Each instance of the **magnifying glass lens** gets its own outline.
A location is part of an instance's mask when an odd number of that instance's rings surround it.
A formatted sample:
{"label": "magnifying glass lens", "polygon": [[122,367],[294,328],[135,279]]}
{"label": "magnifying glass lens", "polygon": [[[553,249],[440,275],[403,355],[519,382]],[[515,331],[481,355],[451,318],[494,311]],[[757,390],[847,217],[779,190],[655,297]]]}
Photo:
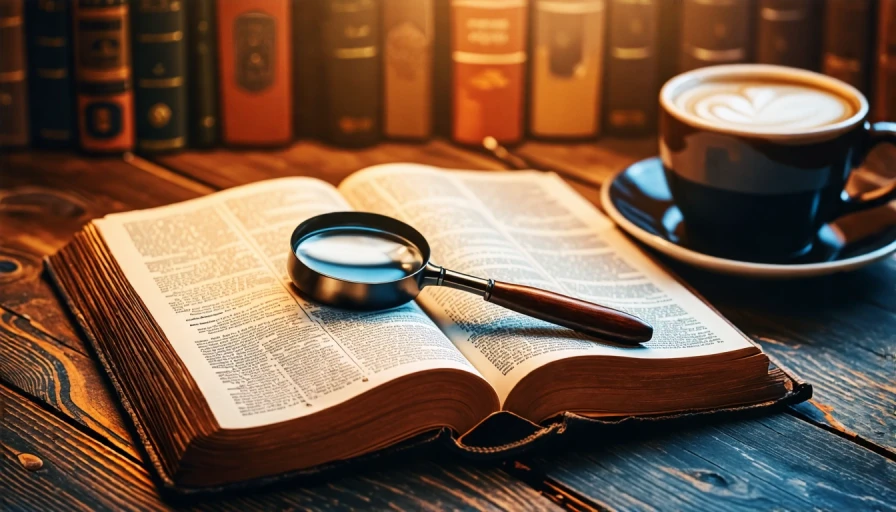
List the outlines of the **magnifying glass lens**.
{"label": "magnifying glass lens", "polygon": [[345,281],[372,284],[399,280],[412,274],[421,268],[425,263],[423,255],[417,247],[407,240],[394,234],[375,229],[356,227],[336,227],[315,232],[304,238],[296,245],[295,253],[301,262],[315,272]]}

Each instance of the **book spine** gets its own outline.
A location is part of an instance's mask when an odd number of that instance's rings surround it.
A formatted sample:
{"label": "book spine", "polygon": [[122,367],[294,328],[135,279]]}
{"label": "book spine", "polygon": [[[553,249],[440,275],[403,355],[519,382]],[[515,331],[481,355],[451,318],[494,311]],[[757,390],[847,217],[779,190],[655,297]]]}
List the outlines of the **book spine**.
{"label": "book spine", "polygon": [[432,88],[433,64],[434,0],[389,0],[384,4],[383,15],[384,39],[384,85],[383,130],[387,137],[403,139],[424,139],[430,137],[432,130]]}
{"label": "book spine", "polygon": [[293,132],[291,25],[290,3],[284,0],[217,0],[218,51],[220,76],[220,110],[222,121],[221,133],[223,142],[233,145],[274,146],[287,144],[292,140]]}
{"label": "book spine", "polygon": [[17,147],[26,146],[29,142],[28,110],[27,105],[26,55],[24,25],[24,7],[23,0],[0,0],[0,62],[0,147]]}
{"label": "book spine", "polygon": [[876,80],[874,107],[874,118],[879,121],[889,121],[896,122],[896,0],[880,0],[879,8],[878,47],[877,51]]}
{"label": "book spine", "polygon": [[529,121],[529,131],[534,137],[551,138],[588,138],[598,135],[601,119],[601,88],[604,66],[604,34],[606,6],[604,0],[536,0],[533,7]]}
{"label": "book spine", "polygon": [[642,134],[654,127],[657,116],[657,100],[659,88],[658,31],[660,4],[659,0],[645,0],[637,3],[626,0],[611,0],[609,8],[607,70],[606,118],[607,130],[613,134],[624,135]]}
{"label": "book spine", "polygon": [[660,0],[659,5],[658,35],[659,75],[659,81],[661,85],[677,74],[681,48],[681,0]]}
{"label": "book spine", "polygon": [[186,16],[180,1],[136,0],[132,5],[133,60],[135,95],[137,150],[146,153],[171,151],[186,148],[188,122],[186,78],[186,42],[185,38]]}
{"label": "book spine", "polygon": [[681,18],[681,51],[679,61],[679,73],[710,65],[741,63],[748,61],[750,44],[752,4],[751,0],[683,0]]}
{"label": "book spine", "polygon": [[321,50],[321,22],[323,4],[321,0],[295,0],[293,7],[294,99],[295,103],[294,114],[294,128],[297,136],[304,138],[316,138],[322,136],[321,124],[323,120],[323,66]]}
{"label": "book spine", "polygon": [[218,90],[215,6],[215,0],[191,0],[186,2],[188,27],[187,34],[189,71],[187,84],[189,102],[188,125],[189,144],[194,147],[207,148],[216,145],[218,138]]}
{"label": "book spine", "polygon": [[379,42],[380,14],[380,4],[378,0],[332,0],[327,3],[328,8],[324,14],[323,35],[323,47],[326,87],[326,139],[337,146],[360,147],[377,143],[380,132],[380,111],[382,98],[380,82],[380,46]]}
{"label": "book spine", "polygon": [[870,70],[870,53],[871,41],[869,36],[875,28],[872,22],[872,0],[828,0],[826,4],[822,67],[822,72],[852,85],[864,93],[868,93],[868,77]]}
{"label": "book spine", "polygon": [[434,60],[433,79],[433,129],[435,134],[441,137],[450,138],[452,134],[452,96],[453,84],[452,80],[451,39],[451,0],[435,0],[434,45],[433,56]]}
{"label": "book spine", "polygon": [[452,27],[453,95],[452,139],[461,144],[479,145],[484,137],[491,136],[505,144],[513,144],[522,141],[524,114],[526,46],[528,0],[452,0],[451,22]]}
{"label": "book spine", "polygon": [[134,150],[134,103],[132,86],[128,16],[129,6],[127,0],[78,0],[74,5],[74,65],[76,77],[76,104],[81,148],[88,152],[105,153],[117,153]]}
{"label": "book spine", "polygon": [[815,0],[759,0],[757,21],[756,54],[756,61],[760,63],[780,65],[814,70],[818,68],[820,35],[820,9],[821,3]]}
{"label": "book spine", "polygon": [[71,14],[68,2],[56,1],[26,1],[26,27],[28,46],[29,106],[32,143],[36,146],[44,148],[63,148],[71,146],[75,140],[73,82],[71,64]]}

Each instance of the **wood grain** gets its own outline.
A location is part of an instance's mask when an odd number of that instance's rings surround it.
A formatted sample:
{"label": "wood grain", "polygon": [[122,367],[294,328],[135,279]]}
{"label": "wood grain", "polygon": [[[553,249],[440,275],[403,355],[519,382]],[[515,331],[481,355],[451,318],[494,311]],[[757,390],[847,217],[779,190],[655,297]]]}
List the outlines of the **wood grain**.
{"label": "wood grain", "polygon": [[108,443],[137,460],[141,458],[122,419],[117,400],[100,371],[99,366],[93,359],[62,344],[25,318],[0,307],[0,381],[24,395],[93,432]]}
{"label": "wood grain", "polygon": [[667,424],[628,428],[618,435],[596,440],[580,436],[573,449],[556,455],[521,461],[515,468],[527,480],[544,481],[546,485],[587,496],[603,510],[896,510],[896,463],[839,437],[789,415],[781,414],[748,420],[681,425],[671,428]]}
{"label": "wood grain", "polygon": [[4,155],[0,194],[0,302],[5,308],[27,316],[36,324],[42,325],[63,343],[83,352],[84,348],[65,310],[60,308],[54,292],[42,275],[42,258],[64,246],[79,228],[90,219],[114,212],[151,207],[196,197],[200,192],[163,180],[151,173],[139,171],[121,159],[107,158],[88,158],[69,153],[41,152],[25,152]]}
{"label": "wood grain", "polygon": [[[0,401],[3,405],[3,434],[0,438],[0,498],[4,510],[168,510],[174,505],[161,500],[143,467],[74,428],[69,424],[0,384]],[[287,487],[237,496],[225,496],[204,500],[201,505],[182,503],[177,508],[217,509],[232,511],[259,510],[322,510],[336,508],[420,510],[476,509],[481,510],[560,510],[529,487],[496,468],[473,467],[455,462],[441,464],[419,461],[384,467],[375,473],[331,479],[328,483],[305,485],[291,484]]]}

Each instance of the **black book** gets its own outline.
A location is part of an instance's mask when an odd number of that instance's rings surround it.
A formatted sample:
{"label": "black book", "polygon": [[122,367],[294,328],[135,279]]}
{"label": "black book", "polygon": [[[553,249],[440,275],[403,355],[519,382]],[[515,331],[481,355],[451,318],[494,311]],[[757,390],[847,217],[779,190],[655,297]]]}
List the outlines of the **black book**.
{"label": "black book", "polygon": [[446,138],[450,138],[452,133],[452,93],[453,89],[452,76],[453,63],[451,57],[451,9],[450,0],[435,0],[434,15],[433,72],[433,130],[436,135]]}
{"label": "black book", "polygon": [[187,37],[189,70],[187,87],[189,99],[188,130],[190,146],[204,148],[214,146],[218,140],[218,90],[215,0],[191,0],[186,2],[188,30]]}
{"label": "black book", "polygon": [[759,0],[756,39],[756,61],[762,63],[780,65],[814,70],[818,68],[821,22],[820,18],[822,3],[815,0]]}
{"label": "black book", "polygon": [[324,0],[295,0],[293,6],[293,46],[294,64],[293,68],[294,78],[293,82],[294,94],[294,125],[296,136],[303,138],[316,138],[322,135],[321,124],[323,117],[323,57],[321,51],[321,14],[325,6]]}
{"label": "black book", "polygon": [[322,27],[322,47],[326,95],[325,112],[326,139],[335,145],[351,147],[367,146],[377,142],[380,134],[381,87],[380,26],[380,4],[378,0],[332,0],[325,4]]}
{"label": "black book", "polygon": [[659,36],[658,23],[661,0],[646,0],[636,3],[625,0],[612,0],[609,4],[607,60],[606,65],[606,86],[605,106],[607,131],[612,134],[640,134],[653,127],[657,117],[657,97],[660,85],[659,77],[658,44]]}
{"label": "black book", "polygon": [[30,121],[32,141],[35,146],[47,148],[69,148],[75,140],[74,89],[72,63],[71,14],[69,1],[26,1],[26,29],[27,35],[30,113]]}
{"label": "black book", "polygon": [[134,2],[132,11],[133,49],[133,61],[135,90],[137,149],[142,152],[160,152],[186,148],[187,136],[186,42],[185,36],[186,14],[180,2],[141,1]]}
{"label": "black book", "polygon": [[684,0],[682,4],[681,19],[681,52],[679,58],[679,73],[705,66],[748,62],[750,55],[751,16],[753,12],[753,2],[749,0],[708,1],[704,0]]}
{"label": "black book", "polygon": [[26,69],[23,0],[0,0],[0,148],[26,146],[29,141]]}
{"label": "black book", "polygon": [[875,27],[873,21],[873,0],[827,0],[825,14],[822,72],[850,84],[867,94],[871,62],[870,51],[873,39],[868,35],[874,33]]}

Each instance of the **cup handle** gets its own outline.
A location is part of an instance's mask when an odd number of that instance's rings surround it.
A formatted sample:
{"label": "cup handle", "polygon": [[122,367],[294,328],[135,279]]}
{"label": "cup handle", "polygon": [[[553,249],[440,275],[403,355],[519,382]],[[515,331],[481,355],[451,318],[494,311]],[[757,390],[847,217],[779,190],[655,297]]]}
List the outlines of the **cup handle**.
{"label": "cup handle", "polygon": [[[851,196],[844,190],[841,195],[841,203],[840,216],[886,204],[896,198],[896,179],[892,183],[873,190]],[[896,122],[879,122],[874,124],[866,123],[865,128],[868,138],[862,159],[876,146],[883,143],[888,143],[896,145]]]}

